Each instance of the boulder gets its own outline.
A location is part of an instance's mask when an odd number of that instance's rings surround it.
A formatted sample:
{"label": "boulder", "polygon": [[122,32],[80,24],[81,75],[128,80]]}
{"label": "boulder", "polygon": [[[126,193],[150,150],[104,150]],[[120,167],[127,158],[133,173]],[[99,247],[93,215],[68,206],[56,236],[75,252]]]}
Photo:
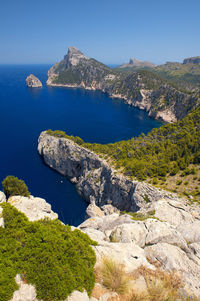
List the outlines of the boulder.
{"label": "boulder", "polygon": [[12,299],[9,301],[37,301],[36,294],[37,296],[36,292],[35,287],[32,285],[24,283],[21,279],[20,275],[18,273],[17,276],[15,278],[16,281],[19,286],[19,288],[18,290],[14,292]]}
{"label": "boulder", "polygon": [[3,210],[3,209],[0,205],[0,227],[4,227],[4,220],[2,216]]}
{"label": "boulder", "polygon": [[1,191],[0,192],[0,203],[5,202],[6,202],[6,198],[5,194]]}
{"label": "boulder", "polygon": [[36,197],[31,196],[29,197],[17,196],[13,196],[8,199],[8,202],[26,215],[30,221],[34,221],[42,219],[46,217],[50,219],[57,219],[58,215],[51,210],[51,205],[47,203],[44,199]]}
{"label": "boulder", "polygon": [[145,252],[146,256],[152,260],[160,263],[163,269],[167,271],[171,271],[175,270],[176,272],[180,274],[183,280],[185,288],[191,293],[192,292],[198,295],[200,290],[200,266],[195,263],[194,261],[189,259],[185,252],[178,247],[165,243],[159,243],[154,245],[146,247]]}
{"label": "boulder", "polygon": [[138,221],[135,221],[135,222],[127,224],[123,224],[118,226],[111,232],[110,236],[110,240],[114,242],[117,242],[128,243],[132,242],[136,244],[141,247],[144,247],[145,245],[145,238],[147,234],[147,231],[143,222]]}
{"label": "boulder", "polygon": [[83,301],[88,301],[90,300],[88,296],[87,292],[74,291],[66,300],[67,301],[80,301],[78,300]]}
{"label": "boulder", "polygon": [[188,249],[186,241],[185,241],[180,233],[174,227],[169,224],[165,222],[161,222],[157,220],[153,219],[148,219],[145,223],[146,228],[148,232],[145,239],[145,244],[147,245],[151,245],[163,242],[177,246],[181,248],[182,249],[186,250]]}
{"label": "boulder", "polygon": [[102,259],[106,258],[110,258],[124,265],[126,272],[131,272],[138,268],[138,267],[142,265],[153,269],[155,268],[147,261],[144,250],[137,245],[133,243],[119,243],[103,242],[96,246],[92,246],[95,251],[97,258],[97,262],[96,264],[97,266],[101,264]]}

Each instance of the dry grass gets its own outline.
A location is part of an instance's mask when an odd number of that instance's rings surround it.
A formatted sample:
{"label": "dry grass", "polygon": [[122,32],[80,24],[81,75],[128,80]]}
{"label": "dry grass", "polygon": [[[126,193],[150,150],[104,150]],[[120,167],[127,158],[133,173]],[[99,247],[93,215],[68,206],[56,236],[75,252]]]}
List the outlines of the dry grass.
{"label": "dry grass", "polygon": [[112,259],[110,258],[104,258],[102,262],[102,266],[97,269],[97,280],[106,288],[121,295],[127,294],[129,292],[130,288],[130,277],[125,271],[123,265],[118,263]]}
{"label": "dry grass", "polygon": [[[132,273],[130,274],[126,273],[123,266],[112,259],[108,258],[104,258],[101,265],[96,270],[96,281],[102,284],[95,286],[93,291],[92,296],[98,298],[108,291],[116,292],[119,296],[109,299],[109,301],[150,301],[200,301],[200,297],[192,297],[184,299],[179,296],[179,290],[183,285],[181,277],[174,272],[169,272],[169,273],[162,271],[159,266],[154,270],[149,269],[143,266],[141,266]],[[145,280],[146,286],[142,291],[136,287],[134,282],[140,277]]]}

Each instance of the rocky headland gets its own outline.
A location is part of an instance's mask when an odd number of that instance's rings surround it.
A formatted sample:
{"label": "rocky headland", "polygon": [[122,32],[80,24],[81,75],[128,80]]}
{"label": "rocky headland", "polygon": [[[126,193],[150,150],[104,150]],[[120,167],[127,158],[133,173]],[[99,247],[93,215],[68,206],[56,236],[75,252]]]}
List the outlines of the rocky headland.
{"label": "rocky headland", "polygon": [[[104,160],[91,151],[80,146],[68,139],[62,138],[57,138],[42,132],[39,138],[38,151],[43,158],[45,163],[67,177],[71,182],[76,184],[77,189],[85,201],[91,204],[87,207],[87,215],[88,219],[77,228],[86,233],[94,240],[98,242],[98,246],[93,247],[97,257],[98,264],[104,256],[110,256],[121,262],[126,268],[127,272],[131,272],[141,265],[151,269],[155,268],[153,262],[159,264],[163,270],[168,271],[176,270],[182,277],[184,283],[183,294],[188,294],[193,293],[198,295],[200,291],[200,256],[199,252],[200,248],[200,209],[198,205],[190,204],[184,198],[180,198],[176,195],[154,187],[142,182],[132,181],[121,175],[116,174],[116,171],[110,167]],[[130,214],[121,214],[122,211],[133,212]]]}
{"label": "rocky headland", "polygon": [[26,79],[26,83],[28,87],[35,88],[42,87],[42,83],[41,82],[37,77],[32,74],[30,74]]}
{"label": "rocky headland", "polygon": [[[67,55],[65,55],[63,60],[55,65],[49,70],[48,75],[47,85],[54,86],[60,86],[72,88],[82,88],[90,90],[100,90],[106,93],[111,97],[123,99],[127,104],[135,106],[148,112],[149,116],[168,122],[173,122],[182,118],[192,109],[198,106],[200,102],[198,95],[184,92],[168,82],[166,79],[160,77],[152,72],[145,70],[140,70],[133,72],[121,72],[120,69],[111,69],[107,66],[93,59],[86,56],[75,47],[69,47]],[[131,65],[133,65],[135,61],[131,61]]]}

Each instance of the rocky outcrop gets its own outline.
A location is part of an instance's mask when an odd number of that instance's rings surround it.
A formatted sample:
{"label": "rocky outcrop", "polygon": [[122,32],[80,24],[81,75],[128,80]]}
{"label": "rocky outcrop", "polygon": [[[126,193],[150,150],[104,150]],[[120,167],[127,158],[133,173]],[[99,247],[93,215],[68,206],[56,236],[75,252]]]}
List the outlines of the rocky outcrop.
{"label": "rocky outcrop", "polygon": [[[98,242],[98,245],[93,247],[97,257],[96,268],[101,264],[102,260],[106,257],[111,258],[124,266],[127,273],[131,273],[141,266],[154,270],[156,265],[165,271],[175,271],[182,278],[183,284],[182,292],[184,295],[199,294],[200,288],[200,238],[199,234],[200,212],[200,207],[195,204],[187,204],[183,199],[177,199],[172,194],[170,198],[167,194],[161,200],[159,192],[155,197],[157,201],[153,200],[153,190],[149,189],[149,196],[152,200],[149,209],[154,208],[154,213],[150,216],[146,213],[147,208],[141,208],[140,213],[144,212],[140,217],[127,214],[122,214],[115,208],[111,205],[105,205],[100,208],[94,204],[94,200],[87,210],[92,216],[77,227],[82,231]],[[44,217],[44,212],[49,213],[48,217],[55,218],[57,214],[50,212],[50,205],[40,198],[28,198],[17,196],[9,199],[9,202],[21,211],[25,213],[29,220],[37,220]],[[16,275],[16,281],[19,286],[18,290],[14,293],[11,301],[37,301],[35,286],[22,281],[20,275]],[[65,301],[81,300],[90,301],[96,301],[109,300],[109,297],[118,295],[115,293],[104,293],[98,298],[93,297],[89,298],[86,292],[74,291]],[[136,290],[140,287],[145,288],[145,278],[140,278],[132,283]],[[140,197],[139,190],[147,192],[142,185],[137,187],[136,196],[139,202]],[[33,211],[32,216],[30,211]]]}
{"label": "rocky outcrop", "polygon": [[195,64],[200,65],[200,56],[195,56],[197,57],[192,57],[184,59],[183,64]]}
{"label": "rocky outcrop", "polygon": [[13,196],[8,199],[8,203],[15,207],[26,215],[30,221],[34,221],[42,219],[46,217],[50,219],[57,219],[58,215],[51,210],[51,205],[44,200],[44,199],[37,197],[30,196],[30,197],[17,196]]}
{"label": "rocky outcrop", "polygon": [[26,83],[28,87],[35,88],[42,87],[42,83],[41,82],[37,77],[32,74],[30,74],[26,79]]}
{"label": "rocky outcrop", "polygon": [[120,65],[118,68],[124,69],[125,68],[130,68],[128,69],[133,68],[143,68],[147,67],[152,68],[156,66],[156,65],[148,61],[142,61],[138,60],[135,58],[130,58],[129,63]]}
{"label": "rocky outcrop", "polygon": [[[95,200],[96,205],[101,206],[111,204],[121,210],[131,211],[135,211],[140,209],[145,210],[151,210],[150,205],[163,197],[172,198],[171,194],[153,187],[144,183],[130,180],[124,176],[116,174],[116,171],[108,165],[106,161],[101,158],[91,151],[78,145],[71,140],[64,138],[58,138],[50,135],[46,132],[42,132],[38,141],[38,152],[43,158],[45,163],[49,166],[67,177],[70,181],[75,182],[78,191],[86,202],[90,203]],[[145,195],[148,195],[149,199],[149,203],[145,201]]]}
{"label": "rocky outcrop", "polygon": [[[169,122],[173,122],[183,117],[192,109],[199,105],[198,96],[184,93],[175,88],[162,78],[151,72],[138,70],[130,73],[123,72],[112,69],[97,61],[86,56],[80,51],[74,47],[69,47],[67,55],[65,55],[63,60],[55,65],[49,70],[48,75],[47,85],[54,86],[62,86],[72,88],[82,88],[90,90],[100,90],[106,93],[113,98],[119,98],[123,100],[128,104],[147,111],[151,117]],[[131,58],[129,65],[128,66],[142,66],[145,64],[149,66],[153,64],[146,62],[141,62]]]}
{"label": "rocky outcrop", "polygon": [[[181,276],[184,284],[184,294],[194,294],[198,295],[200,290],[200,247],[199,228],[196,227],[200,220],[200,207],[195,205],[192,206],[184,203],[183,200],[176,200],[172,201],[166,198],[161,201],[156,203],[155,210],[155,214],[152,219],[150,217],[139,220],[135,220],[128,214],[121,215],[117,213],[105,216],[98,216],[90,218],[77,227],[82,231],[87,234],[98,242],[98,246],[93,247],[97,256],[97,266],[101,264],[101,261],[105,256],[111,258],[124,265],[127,272],[132,272],[138,267],[143,266],[154,270],[156,265],[166,272],[175,270],[178,275]],[[165,213],[169,216],[168,221],[160,219],[166,217],[162,214],[166,209],[173,206],[174,210]],[[185,223],[175,223],[169,222],[181,216],[184,217]],[[182,229],[189,227],[194,231],[188,231],[187,237]]]}
{"label": "rocky outcrop", "polygon": [[0,191],[0,203],[5,202],[6,201],[6,197],[4,193]]}

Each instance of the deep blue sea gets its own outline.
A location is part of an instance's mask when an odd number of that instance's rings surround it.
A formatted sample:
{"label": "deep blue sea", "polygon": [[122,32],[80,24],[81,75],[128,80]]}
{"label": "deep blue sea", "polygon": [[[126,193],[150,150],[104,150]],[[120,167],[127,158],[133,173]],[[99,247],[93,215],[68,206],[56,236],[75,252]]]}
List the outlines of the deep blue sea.
{"label": "deep blue sea", "polygon": [[[108,143],[128,139],[143,132],[146,133],[155,127],[160,126],[160,123],[148,117],[147,113],[136,108],[130,106],[117,99],[111,99],[105,94],[99,91],[87,91],[80,89],[56,88],[46,87],[47,72],[51,65],[0,65],[0,125],[1,133],[0,137],[1,141],[0,148],[0,182],[8,175],[13,175],[25,181],[32,195],[44,198],[52,205],[52,209],[59,214],[59,218],[65,223],[73,225],[77,225],[83,221],[85,214],[86,204],[77,193],[75,187],[62,176],[45,165],[37,152],[37,141],[41,131],[48,129],[57,129],[65,131],[67,134],[79,136],[86,141],[91,142]],[[26,87],[25,79],[31,72],[35,75],[43,82],[43,88],[33,89]]]}

